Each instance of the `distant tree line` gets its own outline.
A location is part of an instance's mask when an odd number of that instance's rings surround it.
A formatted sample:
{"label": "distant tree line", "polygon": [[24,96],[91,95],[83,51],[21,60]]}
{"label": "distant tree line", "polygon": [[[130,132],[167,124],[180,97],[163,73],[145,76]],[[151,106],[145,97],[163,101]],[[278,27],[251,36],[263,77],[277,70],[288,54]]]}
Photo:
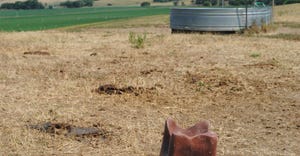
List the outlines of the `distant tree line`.
{"label": "distant tree line", "polygon": [[153,2],[170,2],[175,0],[153,0]]}
{"label": "distant tree line", "polygon": [[78,8],[86,6],[90,7],[93,6],[94,2],[94,0],[79,0],[75,1],[67,1],[60,3],[60,7],[61,6],[69,8]]}
{"label": "distant tree line", "polygon": [[[214,6],[218,5],[218,0],[192,0],[192,4],[193,3],[197,5],[210,6]],[[236,6],[240,6],[248,4],[249,5],[253,5],[255,1],[256,0],[230,0],[228,1],[229,5]],[[275,5],[282,5],[287,4],[300,3],[300,0],[275,0]],[[272,0],[258,0],[256,1],[262,2],[267,5],[271,5],[272,4]],[[219,0],[219,5],[221,5],[221,1],[223,0]]]}
{"label": "distant tree line", "polygon": [[[275,4],[278,5],[291,4],[296,3],[300,3],[300,0],[275,0]],[[272,2],[272,1],[271,0],[271,2]]]}
{"label": "distant tree line", "polygon": [[[13,3],[3,3],[0,7],[0,9],[22,9],[26,10],[33,9],[45,9],[45,6],[37,0],[27,0],[23,2],[21,1],[17,1]],[[70,0],[60,3],[60,7],[61,6],[68,8],[78,8],[88,6],[93,6],[94,2],[94,0],[83,0],[69,1]],[[54,6],[49,6],[49,9],[52,9],[53,7]]]}
{"label": "distant tree line", "polygon": [[216,0],[196,0],[193,2],[197,5],[209,6],[213,6],[217,5],[218,1]]}
{"label": "distant tree line", "polygon": [[31,9],[43,9],[45,8],[42,3],[38,2],[38,0],[26,0],[28,1],[20,2],[22,1],[17,1],[14,3],[3,3],[0,8],[3,9],[22,9],[26,10]]}
{"label": "distant tree line", "polygon": [[[229,5],[238,6],[243,5],[247,5],[245,4],[250,5],[254,3],[254,0],[229,0]],[[268,4],[269,2],[266,3],[266,1],[261,1],[264,2],[266,4]],[[270,0],[266,0],[268,1],[269,1]]]}
{"label": "distant tree line", "polygon": [[[246,3],[251,4],[255,3],[254,2],[254,0],[229,0],[229,4],[232,5],[245,5]],[[300,3],[300,0],[274,0],[275,5],[282,5],[287,4]],[[272,5],[272,0],[259,0],[259,2],[262,2],[267,5]]]}
{"label": "distant tree line", "polygon": [[142,7],[150,7],[151,3],[149,2],[143,2],[139,5]]}

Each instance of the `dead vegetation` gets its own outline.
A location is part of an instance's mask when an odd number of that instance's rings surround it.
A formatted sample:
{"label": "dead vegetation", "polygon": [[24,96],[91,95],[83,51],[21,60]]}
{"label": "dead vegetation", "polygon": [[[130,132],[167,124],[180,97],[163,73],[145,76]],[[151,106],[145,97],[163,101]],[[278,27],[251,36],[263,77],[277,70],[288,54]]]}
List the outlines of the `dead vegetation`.
{"label": "dead vegetation", "polygon": [[[165,119],[171,117],[184,127],[188,127],[203,119],[210,120],[212,130],[218,134],[219,138],[217,151],[219,156],[238,155],[252,156],[263,155],[283,155],[296,156],[300,154],[299,146],[300,138],[299,130],[300,124],[300,53],[299,42],[281,39],[274,39],[263,36],[246,36],[238,34],[171,34],[166,22],[165,27],[153,27],[113,28],[90,28],[77,32],[56,31],[0,33],[1,40],[0,47],[0,155],[155,155],[159,154]],[[132,48],[127,38],[130,32],[147,33],[147,46],[140,49]],[[280,16],[279,21],[292,21],[299,18],[296,8],[294,12],[285,7],[287,13]],[[51,57],[38,56],[24,57],[24,52],[44,51],[51,52]],[[286,34],[296,32],[295,28],[279,29],[267,35],[272,35],[284,30]],[[79,134],[85,135],[86,130],[93,133],[85,137],[75,136]],[[99,130],[97,137],[92,135]]]}

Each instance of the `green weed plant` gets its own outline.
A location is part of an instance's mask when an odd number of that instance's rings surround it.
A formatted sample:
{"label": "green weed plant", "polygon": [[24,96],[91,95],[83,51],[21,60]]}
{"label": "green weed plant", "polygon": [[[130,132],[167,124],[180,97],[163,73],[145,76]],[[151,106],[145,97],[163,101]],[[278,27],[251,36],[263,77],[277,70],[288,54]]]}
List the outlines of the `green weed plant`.
{"label": "green weed plant", "polygon": [[142,34],[138,34],[131,32],[130,31],[129,37],[129,41],[132,45],[134,48],[141,49],[139,48],[144,48],[145,43],[146,39],[146,33]]}

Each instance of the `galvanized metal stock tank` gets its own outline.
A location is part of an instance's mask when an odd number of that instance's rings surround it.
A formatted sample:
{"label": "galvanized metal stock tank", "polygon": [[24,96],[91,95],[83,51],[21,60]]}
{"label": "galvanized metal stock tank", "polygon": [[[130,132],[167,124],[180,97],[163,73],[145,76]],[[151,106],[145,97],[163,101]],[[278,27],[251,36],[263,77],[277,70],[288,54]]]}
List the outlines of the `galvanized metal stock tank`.
{"label": "galvanized metal stock tank", "polygon": [[170,16],[170,26],[172,31],[177,30],[182,30],[203,31],[238,31],[244,29],[253,25],[261,26],[263,24],[267,25],[271,23],[272,13],[272,7],[263,7],[261,8],[248,8],[246,12],[246,8],[172,8]]}

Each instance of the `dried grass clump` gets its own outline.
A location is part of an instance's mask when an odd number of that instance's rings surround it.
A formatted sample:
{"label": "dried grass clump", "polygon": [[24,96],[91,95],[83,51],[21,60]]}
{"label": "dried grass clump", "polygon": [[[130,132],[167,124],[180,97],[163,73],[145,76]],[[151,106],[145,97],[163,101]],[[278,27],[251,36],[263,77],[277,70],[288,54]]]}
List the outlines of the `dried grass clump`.
{"label": "dried grass clump", "polygon": [[276,30],[278,28],[275,25],[271,24],[263,24],[260,26],[259,26],[255,23],[253,24],[251,24],[253,25],[243,31],[244,34],[249,35],[261,34],[266,33],[272,32]]}

